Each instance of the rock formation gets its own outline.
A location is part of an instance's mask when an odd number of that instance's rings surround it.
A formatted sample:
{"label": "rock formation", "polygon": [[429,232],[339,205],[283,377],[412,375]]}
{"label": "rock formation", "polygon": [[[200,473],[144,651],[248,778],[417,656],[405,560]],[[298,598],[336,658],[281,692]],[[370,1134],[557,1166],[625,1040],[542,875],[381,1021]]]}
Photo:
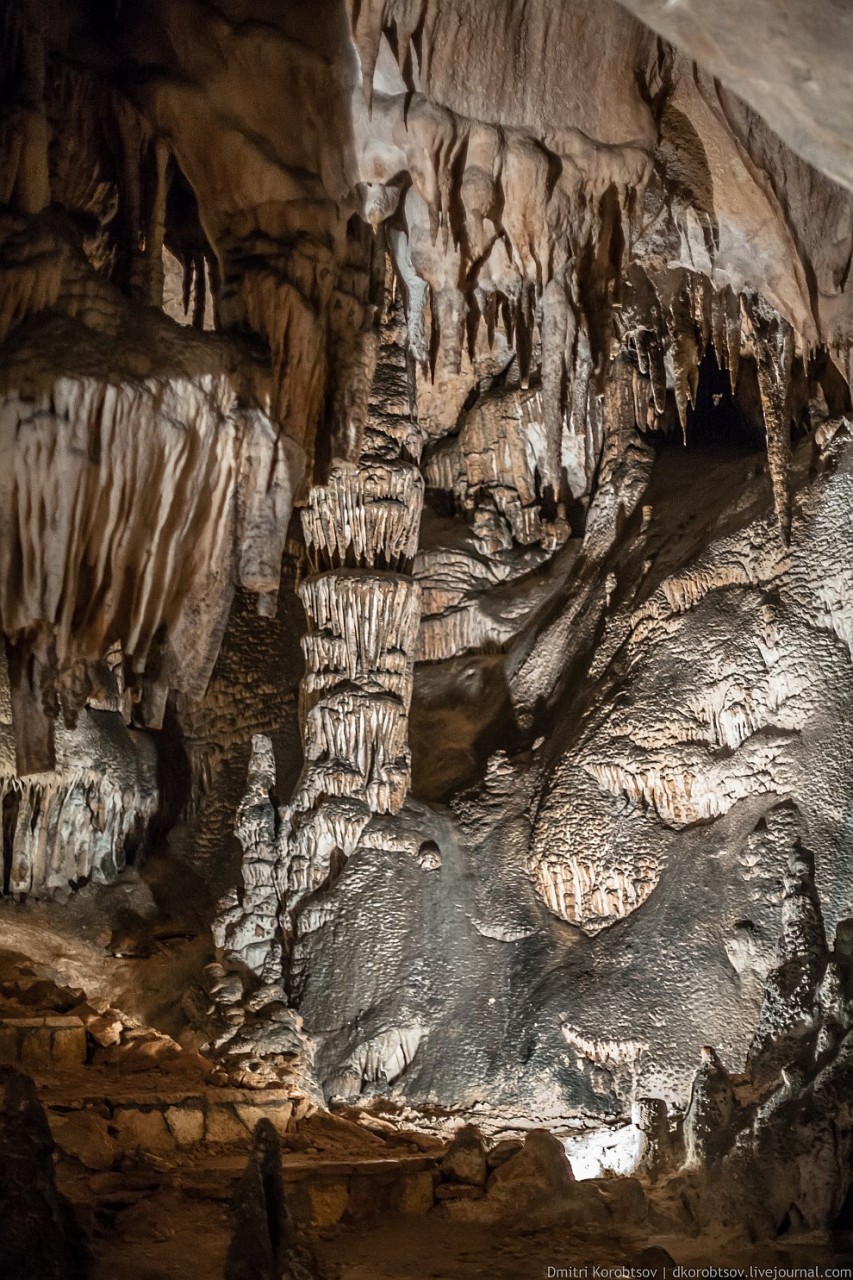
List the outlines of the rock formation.
{"label": "rock formation", "polygon": [[[565,0],[330,0],[102,3],[10,0],[0,19],[0,543],[2,896],[15,952],[61,976],[82,1010],[111,1010],[123,1030],[89,1066],[130,1070],[125,1032],[140,1031],[217,1087],[279,1094],[283,1106],[378,1108],[466,1122],[435,1172],[435,1201],[449,1219],[508,1218],[540,1190],[592,1222],[648,1210],[637,1187],[578,1189],[551,1130],[601,1169],[639,1173],[660,1211],[745,1225],[756,1237],[823,1229],[843,1212],[852,1140],[844,1095],[850,998],[853,675],[853,322],[849,16],[823,0],[786,6]],[[279,1160],[262,1131],[244,1217],[268,1222],[265,1269],[280,1269],[265,1164]],[[525,1149],[500,1162],[486,1138],[531,1129]],[[15,1053],[43,1033],[13,1009]],[[98,948],[117,963],[107,978],[92,958]],[[132,974],[143,954],[155,980]]]}
{"label": "rock formation", "polygon": [[4,1069],[2,1081],[3,1099],[2,1107],[0,1196],[5,1226],[0,1252],[3,1274],[11,1280],[25,1280],[35,1274],[47,1280],[84,1280],[88,1272],[86,1253],[69,1205],[58,1191],[51,1158],[54,1144],[45,1114],[38,1101],[32,1079],[18,1072]]}
{"label": "rock formation", "polygon": [[290,1280],[317,1280],[323,1273],[308,1249],[297,1240],[285,1198],[281,1168],[281,1148],[276,1130],[268,1120],[260,1120],[255,1131],[249,1163],[235,1191],[233,1206],[235,1229],[225,1267],[225,1280],[279,1280],[286,1276]]}

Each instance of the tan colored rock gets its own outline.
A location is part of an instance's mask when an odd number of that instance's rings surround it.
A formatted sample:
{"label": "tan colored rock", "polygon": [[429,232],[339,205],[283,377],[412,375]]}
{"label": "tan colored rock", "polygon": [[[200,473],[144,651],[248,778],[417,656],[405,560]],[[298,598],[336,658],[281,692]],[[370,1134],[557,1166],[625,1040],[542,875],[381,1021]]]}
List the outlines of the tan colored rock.
{"label": "tan colored rock", "polygon": [[288,1102],[275,1106],[258,1104],[254,1105],[236,1103],[234,1107],[235,1112],[249,1132],[253,1133],[258,1121],[262,1118],[266,1118],[273,1126],[281,1138],[287,1133],[293,1109],[292,1104]]}
{"label": "tan colored rock", "polygon": [[649,1218],[649,1203],[642,1184],[637,1178],[627,1177],[617,1177],[597,1183],[596,1186],[615,1222],[622,1223],[641,1223]]}
{"label": "tan colored rock", "polygon": [[202,1142],[205,1134],[205,1115],[201,1108],[192,1106],[180,1105],[167,1108],[164,1114],[167,1127],[179,1147],[192,1147]]}
{"label": "tan colored rock", "polygon": [[292,1124],[297,1124],[304,1119],[315,1114],[318,1109],[316,1104],[311,1101],[308,1097],[294,1097],[293,1104]]}
{"label": "tan colored rock", "polygon": [[71,1070],[85,1064],[87,1053],[86,1032],[82,1025],[75,1027],[65,1027],[53,1030],[51,1044],[51,1057],[54,1064],[59,1070]]}
{"label": "tan colored rock", "polygon": [[14,1026],[5,1025],[0,1021],[0,1063],[7,1065],[17,1064],[19,1060],[19,1042],[18,1029]]}
{"label": "tan colored rock", "polygon": [[524,1142],[519,1139],[504,1139],[488,1150],[487,1155],[487,1161],[490,1171],[497,1168],[524,1149]]}
{"label": "tan colored rock", "polygon": [[467,1201],[479,1201],[483,1199],[485,1193],[482,1187],[460,1182],[439,1182],[435,1187],[435,1199],[440,1202]]}
{"label": "tan colored rock", "polygon": [[456,1184],[466,1184],[481,1188],[485,1185],[487,1172],[487,1162],[485,1146],[482,1136],[474,1125],[465,1125],[457,1131],[440,1165],[441,1178],[446,1182]]}
{"label": "tan colored rock", "polygon": [[308,1185],[308,1192],[312,1224],[319,1227],[332,1226],[339,1222],[347,1210],[349,1199],[349,1188],[347,1180],[329,1181],[311,1181]]}
{"label": "tan colored rock", "polygon": [[144,1111],[133,1107],[116,1108],[113,1119],[115,1131],[115,1139],[119,1147],[126,1152],[138,1150],[161,1154],[173,1151],[176,1145],[175,1138],[168,1128],[162,1111],[154,1109]]}
{"label": "tan colored rock", "polygon": [[113,1067],[122,1073],[133,1074],[166,1067],[181,1057],[181,1047],[169,1037],[148,1027],[124,1029],[120,1041],[96,1052],[96,1061]]}
{"label": "tan colored rock", "polygon": [[27,1071],[37,1076],[49,1075],[55,1068],[53,1056],[52,1033],[43,1023],[41,1025],[23,1029],[19,1042],[19,1064]]}
{"label": "tan colored rock", "polygon": [[246,1127],[229,1106],[209,1104],[205,1112],[205,1126],[204,1139],[206,1143],[221,1145],[245,1145],[247,1137]]}
{"label": "tan colored rock", "polygon": [[489,1206],[514,1219],[522,1216],[535,1221],[555,1220],[568,1214],[576,1197],[577,1185],[561,1142],[547,1130],[532,1130],[527,1136],[523,1148],[494,1171],[488,1180],[487,1195]]}
{"label": "tan colored rock", "polygon": [[88,1035],[101,1047],[106,1047],[119,1043],[124,1027],[124,1022],[120,1014],[115,1010],[111,1010],[108,1006],[102,1009],[95,1008],[90,1002],[86,1002],[74,1008],[73,1013],[80,1018]]}
{"label": "tan colored rock", "polygon": [[430,1170],[413,1173],[403,1173],[400,1179],[399,1194],[397,1204],[399,1213],[406,1215],[418,1215],[426,1213],[432,1208],[435,1201],[436,1192],[434,1175]]}
{"label": "tan colored rock", "polygon": [[86,1168],[99,1171],[109,1171],[123,1152],[123,1147],[108,1131],[108,1121],[91,1110],[83,1110],[64,1116],[51,1116],[51,1131],[60,1150],[80,1161]]}

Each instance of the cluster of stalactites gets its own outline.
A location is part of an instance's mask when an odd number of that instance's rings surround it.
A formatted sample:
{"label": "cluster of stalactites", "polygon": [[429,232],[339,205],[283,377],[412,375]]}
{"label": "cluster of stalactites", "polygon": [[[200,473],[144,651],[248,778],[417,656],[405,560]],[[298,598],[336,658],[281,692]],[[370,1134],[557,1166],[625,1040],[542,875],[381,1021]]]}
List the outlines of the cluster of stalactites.
{"label": "cluster of stalactites", "polygon": [[417,547],[420,511],[423,499],[423,480],[415,467],[399,460],[388,460],[370,457],[358,463],[337,462],[333,464],[326,485],[314,487],[302,514],[302,524],[308,559],[312,572],[338,568],[355,568],[410,573]]}
{"label": "cluster of stalactites", "polygon": [[412,691],[411,656],[417,639],[420,611],[419,589],[410,578],[396,573],[379,574],[365,571],[335,570],[305,580],[300,589],[309,629],[302,642],[306,665],[301,691],[303,723],[314,709],[337,685],[355,685],[369,694],[397,699],[408,714]]}
{"label": "cluster of stalactites", "polygon": [[[597,363],[608,351],[612,325],[611,305],[629,252],[631,212],[646,175],[648,156],[632,146],[593,153],[571,129],[552,142],[557,152],[527,134],[464,121],[423,101],[406,111],[405,140],[398,161],[413,183],[401,199],[400,229],[388,237],[406,300],[410,348],[417,368],[434,383],[449,384],[478,354],[502,344],[515,353],[523,387],[540,361],[556,406],[562,406],[575,364],[588,350]],[[381,184],[366,183],[368,203]],[[365,202],[362,212],[370,218],[371,206]]]}
{"label": "cluster of stalactites", "polygon": [[[358,457],[377,350],[376,318],[381,299],[384,241],[319,197],[319,234],[311,234],[312,216],[285,204],[260,205],[238,217],[219,207],[205,187],[194,193],[166,139],[121,90],[88,69],[70,65],[46,51],[43,37],[24,2],[6,6],[0,30],[3,58],[3,96],[10,105],[0,127],[0,217],[0,339],[30,315],[56,305],[79,256],[135,300],[164,305],[164,251],[167,247],[183,269],[183,312],[194,294],[193,324],[202,329],[208,302],[218,329],[257,335],[269,350],[270,381],[268,407],[283,434],[300,444],[311,462],[316,431],[324,411],[331,428],[333,456]],[[76,303],[65,295],[61,308],[87,322],[85,298]]]}
{"label": "cluster of stalactites", "polygon": [[311,809],[326,795],[357,800],[371,813],[396,812],[405,800],[409,777],[408,722],[413,664],[420,616],[420,590],[410,575],[416,549],[424,484],[414,464],[368,457],[356,466],[333,466],[328,485],[313,488],[303,514],[303,527],[313,572],[300,587],[309,627],[303,646],[307,665],[300,697],[306,768],[294,802],[294,813]]}
{"label": "cluster of stalactites", "polygon": [[[277,331],[264,326],[264,287],[252,293],[260,331],[271,342],[274,378],[239,345],[197,339],[140,304],[162,305],[167,206],[171,185],[182,179],[164,141],[126,96],[98,75],[50,55],[23,5],[12,4],[0,20],[3,95],[8,104],[0,136],[0,342],[37,314],[40,319],[8,345],[3,374],[0,450],[5,460],[0,540],[5,547],[0,574],[0,624],[8,646],[20,775],[53,768],[53,721],[60,709],[69,726],[93,692],[93,672],[109,647],[117,645],[140,720],[158,726],[169,687],[197,696],[203,691],[217,651],[235,580],[258,594],[260,612],[272,612],[292,497],[301,483],[305,454],[313,444],[309,427],[300,433],[275,388],[287,383],[293,400],[301,397],[298,361],[279,369]],[[196,219],[172,224],[172,246],[184,264],[212,251]],[[281,323],[281,309],[274,306],[270,325]],[[192,233],[187,254],[181,233]]]}
{"label": "cluster of stalactites", "polygon": [[146,828],[157,807],[156,788],[116,786],[107,774],[97,769],[76,774],[54,773],[24,779],[0,774],[0,803],[4,812],[4,840],[8,842],[10,857],[2,891],[11,895],[41,898],[64,897],[73,889],[92,880],[103,885],[113,881],[125,865],[127,856],[141,841]]}
{"label": "cluster of stalactites", "polygon": [[131,102],[107,82],[89,72],[49,58],[41,31],[18,4],[7,5],[0,34],[4,71],[4,96],[11,105],[0,127],[0,203],[9,211],[2,216],[4,256],[10,259],[5,291],[14,296],[14,304],[2,306],[4,331],[30,314],[55,304],[58,287],[48,288],[51,272],[61,274],[61,253],[57,245],[49,245],[33,278],[32,261],[20,262],[14,239],[21,237],[22,224],[15,219],[43,217],[42,237],[51,235],[50,213],[62,212],[76,218],[80,245],[92,266],[144,301],[161,306],[163,277],[162,256],[165,223],[168,147]]}
{"label": "cluster of stalactites", "polygon": [[359,455],[378,350],[377,315],[381,303],[384,242],[356,220],[328,243],[291,221],[298,216],[286,205],[258,209],[232,226],[223,214],[216,247],[221,263],[221,281],[215,305],[223,330],[251,330],[267,343],[272,371],[272,410],[284,431],[312,454],[315,434],[322,417],[327,425],[331,455],[355,460]]}
{"label": "cluster of stalactites", "polygon": [[313,488],[303,514],[304,534],[314,572],[299,588],[309,628],[303,641],[306,669],[299,696],[305,767],[295,794],[284,815],[282,885],[286,903],[285,934],[290,935],[303,899],[339,874],[373,815],[399,812],[409,790],[411,759],[408,741],[408,719],[420,616],[420,589],[411,576],[423,500],[423,480],[414,464],[368,456],[356,466],[333,466],[328,485]]}
{"label": "cluster of stalactites", "polygon": [[55,769],[21,778],[17,772],[12,700],[5,657],[0,650],[0,791],[4,852],[0,893],[18,897],[63,898],[88,881],[104,884],[114,880],[142,840],[158,804],[156,754],[151,740],[128,729],[119,712],[123,692],[114,672],[104,663],[96,711],[83,711],[76,733],[57,729]]}
{"label": "cluster of stalactites", "polygon": [[[429,452],[426,481],[433,487],[452,491],[469,514],[477,513],[484,492],[501,510],[516,541],[525,544],[543,537],[567,497],[586,493],[598,461],[599,416],[616,397],[620,416],[642,432],[666,430],[677,421],[687,444],[690,412],[697,408],[701,367],[711,351],[719,369],[725,371],[734,397],[743,359],[753,362],[760,402],[775,507],[783,539],[790,533],[790,438],[796,406],[796,379],[807,370],[809,356],[792,328],[759,294],[736,294],[729,285],[717,286],[702,274],[679,269],[651,277],[635,263],[625,275],[608,357],[595,360],[589,324],[570,273],[552,277],[531,312],[539,333],[540,379],[532,394],[521,392],[525,410],[519,417],[519,439],[512,437],[514,402],[504,393],[495,402],[483,400],[463,417],[461,430]],[[526,475],[530,458],[535,459],[535,474]]]}
{"label": "cluster of stalactites", "polygon": [[[406,302],[409,350],[420,376],[437,386],[437,399],[460,409],[469,388],[453,385],[485,351],[501,346],[515,353],[523,386],[540,360],[555,423],[565,405],[576,363],[599,362],[609,354],[613,298],[630,251],[632,213],[651,172],[650,151],[633,141],[600,148],[575,126],[560,127],[541,137],[524,128],[495,126],[442,108],[419,91],[410,75],[414,54],[420,64],[430,51],[423,34],[429,6],[404,3],[358,5],[351,15],[354,39],[360,54],[366,111],[354,113],[359,176],[357,191],[361,216],[375,227],[389,222],[388,242]],[[373,92],[372,79],[381,39],[394,44],[409,92]],[[556,444],[543,485],[556,488]]]}
{"label": "cluster of stalactites", "polygon": [[[634,418],[641,431],[669,425],[672,404],[686,441],[689,411],[697,407],[700,371],[706,353],[713,352],[718,368],[727,371],[733,396],[743,358],[754,361],[762,412],[775,507],[784,539],[790,528],[789,460],[794,378],[808,369],[809,349],[786,320],[759,293],[735,292],[729,284],[680,267],[647,273],[637,262],[627,265],[627,252],[612,278],[593,270],[569,245],[578,235],[570,220],[560,228],[568,261],[544,274],[536,256],[525,265],[523,254],[511,254],[518,277],[512,285],[481,273],[463,290],[441,284],[442,273],[454,278],[462,262],[461,249],[424,248],[424,237],[417,224],[418,202],[407,197],[408,236],[389,237],[406,296],[410,342],[419,372],[419,399],[426,406],[426,429],[432,405],[446,401],[457,415],[504,322],[500,340],[516,359],[518,380],[524,389],[536,371],[541,392],[541,440],[537,449],[537,480],[547,511],[565,497],[565,438],[589,436],[603,386],[612,375],[614,353],[628,351],[633,369]],[[608,234],[606,218],[585,231],[598,241]],[[588,483],[598,458],[586,457],[584,483]],[[436,424],[435,435],[453,429],[449,418]]]}
{"label": "cluster of stalactites", "polygon": [[[661,426],[669,393],[684,432],[697,401],[700,364],[710,349],[736,388],[741,353],[755,361],[775,505],[783,539],[789,537],[789,468],[792,376],[798,357],[806,367],[809,351],[790,323],[758,293],[730,286],[723,266],[712,261],[717,242],[709,242],[712,269],[707,276],[650,255],[648,274],[634,255],[649,251],[638,219],[655,161],[651,151],[635,143],[598,148],[571,126],[538,136],[522,128],[491,126],[439,106],[420,90],[429,84],[430,28],[436,9],[422,0],[368,0],[351,6],[350,21],[361,64],[366,114],[356,120],[362,216],[375,227],[391,220],[388,241],[406,302],[409,347],[419,378],[419,406],[427,433],[441,436],[454,428],[467,396],[496,341],[515,358],[522,388],[536,372],[541,376],[544,446],[537,470],[547,511],[565,488],[560,444],[566,430],[581,436],[587,431],[590,407],[610,374],[614,350],[627,345],[636,369],[636,419],[641,428]],[[376,90],[373,81],[383,39],[396,55],[406,93],[388,91],[387,67]],[[677,239],[677,213],[666,203],[672,238]]]}
{"label": "cluster of stalactites", "polygon": [[[638,377],[634,390],[638,426],[653,426],[665,412],[668,385],[672,388],[680,426],[687,444],[688,412],[698,404],[700,367],[707,352],[713,351],[719,369],[727,371],[732,395],[736,393],[742,356],[754,360],[762,409],[775,508],[784,538],[790,532],[790,495],[788,465],[790,460],[791,388],[794,360],[799,343],[792,327],[758,294],[736,294],[729,285],[717,286],[703,274],[682,270],[667,272],[654,280],[636,263],[629,269],[619,323],[621,339],[635,354]],[[809,354],[801,349],[799,354],[805,363]]]}
{"label": "cluster of stalactites", "polygon": [[[265,414],[239,407],[230,377],[206,374],[194,377],[106,384],[91,378],[62,378],[35,401],[8,396],[0,422],[0,456],[5,460],[0,519],[0,627],[7,638],[19,774],[53,769],[53,718],[59,709],[70,726],[92,694],[99,661],[117,646],[144,722],[159,725],[170,686],[199,697],[207,685],[236,576],[269,607],[278,587],[281,557],[292,499],[302,477],[298,447],[284,448]],[[148,551],[140,564],[140,546]]]}

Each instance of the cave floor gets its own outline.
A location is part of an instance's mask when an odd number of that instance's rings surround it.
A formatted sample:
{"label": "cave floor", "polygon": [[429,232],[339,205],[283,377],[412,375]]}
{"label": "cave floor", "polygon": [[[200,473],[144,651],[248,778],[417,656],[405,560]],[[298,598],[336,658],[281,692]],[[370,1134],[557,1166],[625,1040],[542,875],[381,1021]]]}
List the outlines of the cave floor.
{"label": "cave floor", "polygon": [[[566,1231],[559,1228],[528,1230],[449,1219],[440,1210],[419,1216],[402,1216],[311,1230],[307,1235],[329,1276],[345,1280],[468,1280],[486,1276],[498,1280],[534,1280],[560,1274],[560,1267],[581,1278],[596,1276],[595,1269],[640,1268],[652,1276],[655,1262],[645,1251],[664,1248],[680,1266],[749,1270],[749,1266],[780,1269],[819,1268],[848,1263],[848,1242],[836,1241],[834,1246],[807,1241],[783,1245],[751,1246],[740,1240],[651,1236],[646,1231]],[[223,1182],[212,1176],[205,1184],[201,1176],[194,1186],[115,1192],[108,1207],[103,1196],[96,1208],[81,1201],[75,1205],[79,1218],[88,1223],[93,1265],[91,1280],[182,1280],[191,1275],[218,1280],[223,1274],[232,1225],[227,1199],[222,1198]]]}
{"label": "cave floor", "polygon": [[[853,1260],[853,1237],[785,1239],[756,1245],[736,1235],[700,1236],[671,1232],[676,1216],[664,1195],[649,1188],[649,1212],[638,1220],[627,1195],[624,1219],[617,1210],[607,1223],[541,1226],[477,1221],[477,1206],[463,1201],[408,1213],[388,1212],[401,1185],[416,1186],[418,1177],[431,1181],[439,1153],[419,1134],[424,1149],[403,1145],[404,1134],[378,1141],[375,1135],[351,1136],[352,1122],[319,1113],[290,1125],[284,1137],[282,1164],[288,1203],[331,1280],[475,1280],[537,1280],[565,1273],[580,1280],[603,1280],[609,1269],[639,1268],[634,1275],[662,1278],[660,1249],[681,1267],[736,1269],[749,1276],[749,1267],[776,1268],[775,1275],[798,1268],[816,1268],[815,1274]],[[87,1241],[92,1260],[91,1280],[187,1280],[221,1280],[234,1225],[230,1201],[249,1156],[249,1132],[242,1141],[167,1151],[132,1151],[102,1172],[61,1152],[56,1165],[58,1186],[71,1203]],[[161,1086],[161,1097],[189,1109],[194,1101],[178,1102],[178,1094]],[[209,1090],[209,1106],[238,1091]],[[152,1105],[154,1094],[137,1089],[137,1105]],[[56,1084],[42,1096],[56,1115]],[[126,1085],[122,1101],[131,1102],[131,1091]]]}
{"label": "cave floor", "polygon": [[[756,1266],[786,1269],[835,1265],[853,1249],[853,1239],[790,1239],[755,1246],[736,1236],[696,1236],[672,1226],[684,1218],[661,1189],[647,1188],[647,1203],[639,1215],[633,1180],[606,1180],[615,1207],[608,1221],[547,1226],[477,1220],[478,1204],[464,1201],[434,1204],[432,1183],[443,1148],[440,1138],[414,1130],[366,1129],[354,1121],[357,1112],[334,1114],[310,1111],[280,1124],[285,1192],[292,1213],[332,1280],[474,1280],[536,1280],[566,1272],[580,1280],[603,1280],[607,1268],[650,1268],[661,1264],[647,1251],[663,1249],[683,1267],[746,1268]],[[122,1077],[90,1065],[78,1071],[42,1077],[38,1091],[57,1140],[56,1174],[58,1187],[71,1203],[92,1258],[91,1280],[187,1280],[221,1280],[234,1227],[232,1196],[249,1158],[253,1122],[292,1105],[282,1090],[247,1091],[211,1085],[180,1071],[137,1073]],[[169,1138],[203,1112],[205,1139],[182,1146]],[[113,1135],[122,1148],[104,1147],[103,1132]],[[76,1135],[62,1126],[87,1121]],[[405,1199],[411,1211],[397,1211]]]}
{"label": "cave floor", "polygon": [[814,1275],[853,1259],[853,1238],[826,1240],[787,1237],[759,1246],[733,1235],[691,1235],[685,1214],[663,1187],[646,1187],[645,1198],[634,1179],[603,1179],[607,1210],[593,1222],[580,1215],[552,1226],[482,1220],[477,1201],[434,1202],[434,1177],[445,1145],[439,1137],[350,1109],[332,1115],[298,1102],[283,1089],[245,1090],[213,1084],[177,1061],[167,1070],[123,1073],[90,1063],[73,1071],[34,1073],[57,1145],[55,1164],[58,1187],[72,1205],[92,1258],[91,1280],[187,1280],[221,1280],[234,1227],[232,1197],[249,1158],[253,1128],[262,1115],[272,1119],[281,1134],[284,1187],[293,1218],[315,1249],[329,1280],[474,1280],[536,1280],[565,1275],[585,1280],[615,1280],[629,1266],[641,1280],[662,1277],[660,1249],[682,1267],[750,1268],[817,1268]]}

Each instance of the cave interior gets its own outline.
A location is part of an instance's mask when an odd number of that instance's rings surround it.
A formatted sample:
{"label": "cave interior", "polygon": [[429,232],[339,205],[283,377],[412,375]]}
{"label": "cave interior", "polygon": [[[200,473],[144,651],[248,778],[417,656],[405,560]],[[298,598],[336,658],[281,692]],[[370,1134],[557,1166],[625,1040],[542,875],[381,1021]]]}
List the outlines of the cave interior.
{"label": "cave interior", "polygon": [[853,6],[833,0],[273,0],[6,0],[0,12],[0,1192],[2,1280],[420,1280],[628,1277],[853,1274]]}

